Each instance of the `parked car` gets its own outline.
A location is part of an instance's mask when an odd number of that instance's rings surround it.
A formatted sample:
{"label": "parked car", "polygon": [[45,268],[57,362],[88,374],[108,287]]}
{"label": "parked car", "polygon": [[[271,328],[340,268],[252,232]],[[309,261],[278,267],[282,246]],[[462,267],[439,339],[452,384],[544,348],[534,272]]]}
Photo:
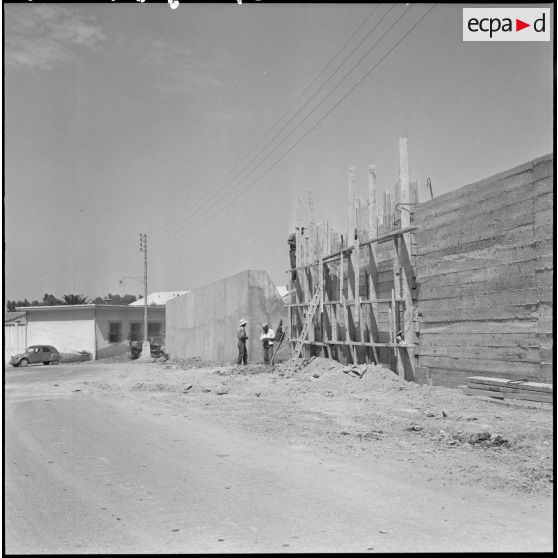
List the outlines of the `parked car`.
{"label": "parked car", "polygon": [[22,366],[24,367],[30,364],[34,364],[41,363],[45,365],[54,364],[59,364],[60,360],[60,353],[56,348],[50,345],[34,345],[29,347],[28,347],[24,353],[20,353],[11,357],[10,364],[15,367]]}

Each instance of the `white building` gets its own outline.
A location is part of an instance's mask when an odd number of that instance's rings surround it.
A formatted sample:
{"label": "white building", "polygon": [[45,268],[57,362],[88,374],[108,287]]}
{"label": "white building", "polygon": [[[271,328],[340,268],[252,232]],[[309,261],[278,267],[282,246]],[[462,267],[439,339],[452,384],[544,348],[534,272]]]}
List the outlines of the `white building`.
{"label": "white building", "polygon": [[[62,353],[73,353],[84,351],[91,353],[94,359],[106,357],[128,352],[130,340],[143,340],[144,307],[136,305],[107,305],[86,304],[78,305],[20,307],[15,309],[26,313],[26,345],[43,344],[53,345]],[[165,305],[149,305],[148,310],[148,339],[165,337]]]}
{"label": "white building", "polygon": [[[171,291],[167,292],[157,292],[151,293],[147,295],[147,305],[165,305],[169,299],[170,300],[175,297],[188,293],[190,291]],[[144,306],[144,300],[143,298],[131,303],[130,302],[130,306]]]}

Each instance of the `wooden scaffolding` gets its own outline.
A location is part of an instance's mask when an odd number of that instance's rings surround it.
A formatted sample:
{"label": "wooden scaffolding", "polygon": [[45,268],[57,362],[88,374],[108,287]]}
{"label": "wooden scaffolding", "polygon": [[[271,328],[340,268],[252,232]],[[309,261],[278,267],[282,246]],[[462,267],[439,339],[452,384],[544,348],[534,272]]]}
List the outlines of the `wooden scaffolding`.
{"label": "wooden scaffolding", "polygon": [[304,359],[316,354],[348,363],[372,362],[385,364],[407,380],[414,380],[415,358],[418,330],[415,308],[415,227],[412,221],[413,207],[418,203],[417,184],[409,182],[407,147],[406,137],[399,140],[400,159],[399,178],[393,198],[385,191],[381,206],[376,200],[376,168],[371,165],[368,170],[368,197],[366,210],[354,189],[355,169],[350,167],[348,179],[347,228],[343,235],[330,230],[328,221],[319,223],[314,220],[312,195],[309,191],[307,206],[307,222],[303,224],[302,205],[299,199],[296,232],[296,266],[290,270],[290,301],[288,305],[290,339],[294,366],[301,353]]}

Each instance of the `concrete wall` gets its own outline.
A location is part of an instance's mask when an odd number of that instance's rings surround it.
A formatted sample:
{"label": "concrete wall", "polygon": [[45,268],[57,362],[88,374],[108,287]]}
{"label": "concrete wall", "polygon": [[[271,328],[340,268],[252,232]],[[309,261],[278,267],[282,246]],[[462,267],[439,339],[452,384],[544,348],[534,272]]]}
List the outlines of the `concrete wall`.
{"label": "concrete wall", "polygon": [[263,355],[259,339],[262,322],[268,322],[274,329],[281,318],[286,322],[286,310],[284,304],[267,272],[262,271],[247,270],[168,301],[166,315],[167,351],[171,358],[188,358],[196,356],[218,363],[236,363],[237,351],[236,334],[240,318],[247,319],[248,349],[248,362],[262,361]]}
{"label": "concrete wall", "polygon": [[420,326],[417,377],[418,381],[450,386],[465,385],[467,376],[479,375],[547,382],[553,382],[552,359],[553,221],[553,156],[549,155],[434,199],[417,207],[415,222],[420,228],[416,235],[417,247],[416,269]]}
{"label": "concrete wall", "polygon": [[95,346],[93,308],[86,308],[74,309],[70,311],[66,308],[51,308],[38,311],[27,311],[27,345],[42,344],[49,344],[54,346],[62,353],[70,353],[77,351],[85,350],[94,354]]}

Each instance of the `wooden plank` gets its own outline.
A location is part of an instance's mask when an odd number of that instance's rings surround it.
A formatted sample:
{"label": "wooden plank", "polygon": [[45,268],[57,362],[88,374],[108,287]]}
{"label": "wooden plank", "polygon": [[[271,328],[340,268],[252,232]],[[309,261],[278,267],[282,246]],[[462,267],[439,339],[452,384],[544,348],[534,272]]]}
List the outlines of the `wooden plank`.
{"label": "wooden plank", "polygon": [[435,231],[423,229],[418,237],[418,255],[423,255],[439,251],[445,251],[449,253],[459,253],[481,248],[492,245],[504,245],[525,244],[529,238],[532,238],[533,230],[533,219],[528,219],[524,216],[510,222],[510,228],[504,229],[502,224],[482,228],[481,224],[462,235],[454,229],[449,228],[445,231]]}
{"label": "wooden plank", "polygon": [[[471,382],[502,387],[510,387],[509,383],[512,382],[517,382],[517,380],[511,380],[502,378],[498,378],[482,376],[472,376],[467,378],[467,382]],[[553,393],[553,384],[530,382],[522,382],[518,384],[514,383],[513,387],[517,386],[521,389],[525,389]]]}
{"label": "wooden plank", "polygon": [[421,356],[463,358],[486,359],[492,359],[497,360],[536,363],[540,363],[540,347],[486,347],[471,345],[425,345],[421,340],[417,353]]}
{"label": "wooden plank", "polygon": [[371,239],[377,236],[377,227],[378,221],[377,221],[376,198],[376,165],[369,165],[368,170],[368,228],[369,238]]}
{"label": "wooden plank", "polygon": [[508,334],[512,335],[530,333],[538,333],[539,331],[540,321],[536,322],[532,320],[508,321],[501,321],[495,320],[481,321],[457,322],[450,320],[446,323],[438,324],[426,322],[421,322],[421,337],[429,333],[433,333],[464,334],[472,333],[481,335],[488,334]]}
{"label": "wooden plank", "polygon": [[533,274],[518,275],[510,274],[498,278],[486,281],[481,280],[459,285],[445,285],[441,284],[425,286],[421,283],[419,278],[417,281],[421,288],[420,297],[420,301],[435,300],[446,298],[457,297],[461,295],[467,296],[486,294],[491,294],[500,291],[513,290],[523,288],[527,285],[536,286],[536,282],[533,281]]}
{"label": "wooden plank", "polygon": [[354,188],[355,178],[355,167],[349,167],[348,172],[347,201],[347,241],[346,246],[350,247],[354,244],[355,224],[355,192]]}
{"label": "wooden plank", "polygon": [[518,347],[525,348],[539,348],[541,342],[535,331],[517,332],[497,332],[489,334],[485,333],[455,333],[447,330],[439,332],[433,332],[429,330],[422,330],[420,335],[421,339],[421,347],[458,347],[463,346],[467,349],[474,347],[499,348],[509,347],[510,348]]}
{"label": "wooden plank", "polygon": [[423,322],[440,323],[466,321],[497,320],[532,320],[534,325],[537,313],[537,308],[536,304],[519,304],[517,305],[509,304],[504,306],[486,307],[475,308],[475,307],[462,308],[454,310],[448,309],[438,310],[434,309],[430,312],[426,312],[423,307],[419,304],[419,312],[422,312],[423,318]]}
{"label": "wooden plank", "polygon": [[[490,246],[477,250],[448,255],[441,255],[437,253],[431,253],[419,258],[417,265],[417,273],[424,276],[437,275],[441,273],[446,273],[499,265],[515,263],[525,261],[529,261],[537,257],[537,252],[531,237],[524,244],[516,246],[504,246],[496,245]],[[553,247],[550,241],[547,248],[549,250]]]}
{"label": "wooden plank", "polygon": [[459,222],[470,217],[488,220],[502,212],[506,213],[513,212],[514,207],[520,204],[531,204],[532,210],[534,194],[532,183],[523,183],[514,188],[503,193],[496,190],[487,196],[466,197],[461,204],[442,207],[436,212],[430,211],[425,207],[416,208],[420,221],[424,220],[423,226],[432,227],[445,226],[452,222]]}
{"label": "wooden plank", "polygon": [[467,370],[469,375],[473,375],[476,373],[490,373],[495,372],[512,376],[518,376],[521,378],[538,375],[540,365],[537,363],[506,361],[484,359],[456,358],[436,356],[427,356],[419,355],[419,365],[424,366],[454,370]]}
{"label": "wooden plank", "polygon": [[[409,191],[409,175],[408,152],[407,138],[399,138],[399,174],[400,196],[400,202],[403,204],[408,204],[410,200]],[[401,211],[401,227],[402,229],[410,226],[410,213],[407,211]],[[409,206],[405,205],[403,206],[407,207]]]}
{"label": "wooden plank", "polygon": [[470,388],[465,388],[464,392],[468,395],[475,395],[488,397],[500,399],[513,399],[533,401],[553,403],[553,397],[550,396],[540,395],[539,394],[529,395],[510,393],[505,393],[494,391],[483,390]]}
{"label": "wooden plank", "polygon": [[354,347],[362,346],[365,347],[396,347],[404,349],[413,349],[415,345],[405,343],[395,344],[388,341],[375,343],[354,341],[337,341],[331,340],[326,343],[326,342],[311,341],[307,339],[293,339],[292,341],[296,342],[299,341],[307,345],[318,345],[316,346],[325,345],[323,346],[332,345],[346,345]]}
{"label": "wooden plank", "polygon": [[519,289],[506,290],[499,292],[487,293],[483,293],[475,295],[470,295],[421,300],[420,307],[423,312],[440,310],[453,309],[457,310],[469,308],[494,307],[500,305],[536,305],[540,299],[538,290],[533,284],[527,287]]}
{"label": "wooden plank", "polygon": [[426,214],[428,219],[435,216],[436,211],[443,211],[449,208],[453,208],[457,209],[466,204],[469,199],[486,199],[490,196],[502,196],[516,188],[526,187],[524,186],[531,184],[533,180],[531,163],[525,164],[474,183],[467,185],[448,193],[438,196],[422,205],[421,210]]}
{"label": "wooden plank", "polygon": [[[389,232],[378,236],[372,239],[361,243],[361,248],[368,245],[372,244],[381,245],[384,243],[390,242],[395,236],[400,236],[405,233],[415,231],[418,229],[414,225],[407,228]],[[345,247],[341,250],[336,251],[323,259],[326,263],[334,259],[338,259],[341,253],[343,252],[347,253],[351,250]],[[379,254],[382,254],[381,250],[379,250]]]}
{"label": "wooden plank", "polygon": [[[531,191],[522,199],[507,205],[500,200],[496,200],[491,204],[483,202],[479,207],[477,203],[463,208],[459,211],[434,220],[421,221],[421,230],[430,232],[441,237],[459,234],[467,235],[474,231],[476,227],[493,228],[500,231],[508,231],[528,222],[532,224],[534,219],[533,206],[533,195]],[[548,216],[542,219],[548,219]]]}
{"label": "wooden plank", "polygon": [[417,278],[417,282],[424,288],[429,288],[439,286],[457,285],[458,286],[481,281],[494,280],[511,274],[515,274],[519,276],[528,276],[535,273],[536,263],[536,257],[531,260],[491,266],[487,268],[480,267],[471,267],[470,269],[461,271],[453,271],[436,275],[428,276],[421,273]]}
{"label": "wooden plank", "polygon": [[535,390],[527,390],[517,389],[509,387],[504,387],[486,384],[477,383],[473,382],[468,382],[467,385],[468,388],[481,390],[486,391],[502,392],[506,397],[510,393],[515,393],[525,395],[532,395],[536,394],[540,395],[549,396],[549,393]]}

